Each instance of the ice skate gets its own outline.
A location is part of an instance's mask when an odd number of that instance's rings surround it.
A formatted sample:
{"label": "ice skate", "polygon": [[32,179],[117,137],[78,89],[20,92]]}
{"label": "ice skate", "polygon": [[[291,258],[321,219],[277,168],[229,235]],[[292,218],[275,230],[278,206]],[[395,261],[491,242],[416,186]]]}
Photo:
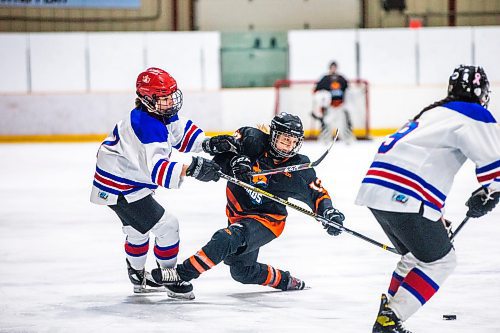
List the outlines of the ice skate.
{"label": "ice skate", "polygon": [[286,290],[285,288],[284,291],[301,290],[306,289],[305,282],[299,279],[292,276],[291,276],[289,272],[285,272],[288,274],[288,281],[286,286]]}
{"label": "ice skate", "polygon": [[168,296],[174,298],[191,299],[195,298],[193,291],[193,287],[191,283],[181,279],[175,268],[157,268],[152,270],[152,276],[155,282],[164,286],[167,290]]}
{"label": "ice skate", "polygon": [[167,289],[167,294],[169,297],[183,299],[187,299],[191,300],[195,298],[194,292],[193,291],[193,287],[191,283],[186,281],[180,281],[172,284],[170,284],[163,286]]}
{"label": "ice skate", "polygon": [[382,294],[380,307],[378,315],[372,331],[374,333],[412,333],[403,327],[402,322],[396,315],[393,310],[388,307],[388,302],[386,294]]}
{"label": "ice skate", "polygon": [[151,274],[155,282],[162,285],[170,285],[179,282],[183,281],[182,280],[179,275],[175,268],[163,268],[159,267],[152,270]]}
{"label": "ice skate", "polygon": [[144,269],[140,270],[133,269],[130,263],[127,258],[127,267],[129,278],[133,286],[133,292],[136,293],[164,292],[168,291],[161,285],[155,282],[152,277],[151,274]]}

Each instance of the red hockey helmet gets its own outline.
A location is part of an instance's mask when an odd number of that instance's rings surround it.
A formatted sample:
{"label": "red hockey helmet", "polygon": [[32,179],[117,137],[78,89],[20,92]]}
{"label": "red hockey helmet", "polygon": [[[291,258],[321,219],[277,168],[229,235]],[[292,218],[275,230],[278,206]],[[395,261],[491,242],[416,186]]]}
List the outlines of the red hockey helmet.
{"label": "red hockey helmet", "polygon": [[149,111],[160,115],[170,117],[176,114],[182,106],[183,100],[182,92],[178,89],[176,80],[167,72],[159,68],[151,67],[138,75],[136,83],[136,92],[139,98]]}

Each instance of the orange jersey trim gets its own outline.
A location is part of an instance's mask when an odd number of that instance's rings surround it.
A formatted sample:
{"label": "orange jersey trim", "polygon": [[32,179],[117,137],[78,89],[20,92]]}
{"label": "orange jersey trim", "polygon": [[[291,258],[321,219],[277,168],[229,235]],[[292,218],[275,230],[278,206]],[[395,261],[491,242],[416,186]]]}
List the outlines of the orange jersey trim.
{"label": "orange jersey trim", "polygon": [[[244,214],[241,205],[237,201],[233,193],[227,187],[226,192],[228,201],[228,205],[226,207],[226,214],[230,223],[231,224],[235,223],[241,220],[241,219],[248,218],[256,220],[267,228],[278,238],[284,230],[285,224],[286,215],[270,214],[264,214],[260,215],[252,214]],[[234,210],[229,206],[229,202],[234,206],[235,210]]]}
{"label": "orange jersey trim", "polygon": [[278,269],[274,270],[276,271],[275,281],[274,282],[271,286],[271,287],[276,288],[279,283],[280,283],[281,279],[281,273]]}
{"label": "orange jersey trim", "polygon": [[200,264],[199,264],[194,256],[191,256],[189,259],[190,262],[194,267],[200,274],[206,271],[205,270]]}
{"label": "orange jersey trim", "polygon": [[281,280],[281,273],[279,269],[276,269],[269,265],[267,265],[268,271],[267,277],[263,284],[261,285],[269,286],[275,288],[278,286]]}
{"label": "orange jersey trim", "polygon": [[230,187],[226,187],[226,195],[229,202],[231,202],[236,209],[236,210],[240,212],[243,210],[241,206],[236,199],[234,195],[229,188]]}
{"label": "orange jersey trim", "polygon": [[325,199],[331,199],[331,198],[328,194],[324,194],[324,195],[317,199],[315,205],[315,210],[318,211],[318,209],[320,202],[324,200]]}
{"label": "orange jersey trim", "polygon": [[267,265],[268,271],[267,277],[263,284],[261,285],[268,285],[270,282],[274,274],[272,270],[271,266]]}
{"label": "orange jersey trim", "polygon": [[[243,215],[231,216],[229,215],[230,211],[226,208],[226,213],[228,213],[228,219],[230,223],[231,224],[235,223],[243,219],[247,218],[256,220],[267,228],[277,237],[279,237],[283,231],[285,226],[285,220],[284,220],[277,222],[273,222],[260,215]],[[267,214],[270,215],[272,214]]]}
{"label": "orange jersey trim", "polygon": [[199,250],[195,255],[201,260],[210,268],[214,267],[215,265],[215,263],[209,258],[208,257],[203,250]]}

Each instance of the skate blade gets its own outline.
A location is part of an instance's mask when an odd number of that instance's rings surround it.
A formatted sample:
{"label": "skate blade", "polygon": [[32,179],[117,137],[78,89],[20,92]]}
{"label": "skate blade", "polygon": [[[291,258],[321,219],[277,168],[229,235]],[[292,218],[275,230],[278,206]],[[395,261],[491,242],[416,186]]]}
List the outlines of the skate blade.
{"label": "skate blade", "polygon": [[168,291],[164,288],[150,288],[138,287],[134,287],[133,292],[135,294],[140,294],[159,293],[164,293]]}
{"label": "skate blade", "polygon": [[194,292],[180,293],[176,293],[169,290],[166,290],[168,296],[172,298],[179,299],[184,299],[191,300],[195,299],[195,297]]}
{"label": "skate blade", "polygon": [[311,287],[310,286],[306,286],[302,289],[295,289],[285,290],[285,292],[297,292],[311,289]]}

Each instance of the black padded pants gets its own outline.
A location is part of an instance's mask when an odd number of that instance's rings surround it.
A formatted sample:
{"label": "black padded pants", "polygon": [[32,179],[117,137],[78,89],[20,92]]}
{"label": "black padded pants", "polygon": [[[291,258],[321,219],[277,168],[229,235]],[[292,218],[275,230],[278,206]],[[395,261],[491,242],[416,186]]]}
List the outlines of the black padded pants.
{"label": "black padded pants", "polygon": [[250,219],[244,219],[236,223],[231,225],[227,228],[221,229],[214,233],[210,241],[198,252],[177,266],[177,270],[181,278],[186,281],[197,278],[205,271],[222,262],[230,266],[231,275],[235,281],[245,284],[262,284],[271,286],[275,288],[282,289],[286,288],[289,274],[265,264],[257,262],[260,247],[277,238],[270,230],[256,220]]}

